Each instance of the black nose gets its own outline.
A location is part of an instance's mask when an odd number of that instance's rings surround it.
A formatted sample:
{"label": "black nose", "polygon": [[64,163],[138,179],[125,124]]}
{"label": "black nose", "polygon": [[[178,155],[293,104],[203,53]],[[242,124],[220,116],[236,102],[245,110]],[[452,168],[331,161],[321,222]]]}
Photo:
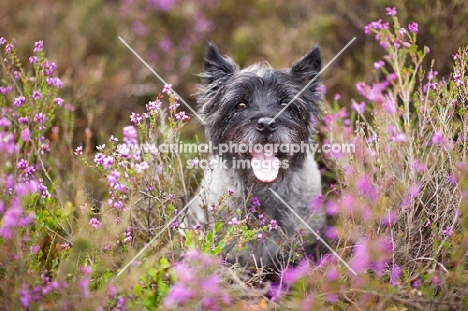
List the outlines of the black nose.
{"label": "black nose", "polygon": [[277,126],[275,120],[271,118],[267,117],[263,117],[258,120],[256,128],[259,132],[266,133],[270,133],[274,132],[277,128]]}

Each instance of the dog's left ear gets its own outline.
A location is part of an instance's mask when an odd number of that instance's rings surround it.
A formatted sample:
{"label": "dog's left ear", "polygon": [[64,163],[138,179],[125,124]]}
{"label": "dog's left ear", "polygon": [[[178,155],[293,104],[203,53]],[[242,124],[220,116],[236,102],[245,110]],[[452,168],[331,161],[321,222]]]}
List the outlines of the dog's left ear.
{"label": "dog's left ear", "polygon": [[299,83],[306,85],[313,79],[315,79],[313,83],[310,85],[310,89],[315,90],[317,86],[319,81],[319,77],[315,78],[317,74],[321,71],[321,55],[319,46],[315,44],[308,52],[308,53],[295,63],[293,65],[291,69],[291,74],[294,80]]}

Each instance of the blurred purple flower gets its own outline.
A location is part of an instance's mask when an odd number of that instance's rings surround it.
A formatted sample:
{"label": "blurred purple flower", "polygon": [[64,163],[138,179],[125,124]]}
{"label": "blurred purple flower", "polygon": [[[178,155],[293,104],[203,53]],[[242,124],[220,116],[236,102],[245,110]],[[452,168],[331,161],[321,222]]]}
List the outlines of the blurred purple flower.
{"label": "blurred purple flower", "polygon": [[418,24],[415,22],[414,22],[408,25],[408,27],[409,31],[415,33],[419,32],[418,31]]}
{"label": "blurred purple flower", "polygon": [[14,99],[14,105],[15,107],[19,107],[23,105],[25,103],[26,99],[24,96],[20,96]]}
{"label": "blurred purple flower", "polygon": [[376,62],[374,62],[374,67],[377,71],[378,70],[385,65],[384,61],[380,60]]}
{"label": "blurred purple flower", "polygon": [[364,101],[359,104],[357,104],[357,103],[353,101],[352,105],[351,105],[354,110],[359,113],[362,114],[365,112],[366,103]]}
{"label": "blurred purple flower", "polygon": [[99,229],[100,228],[102,224],[98,219],[93,217],[93,218],[90,219],[89,224],[90,225],[96,229]]}
{"label": "blurred purple flower", "polygon": [[34,51],[35,53],[43,50],[43,41],[39,41],[35,42],[33,53]]}
{"label": "blurred purple flower", "polygon": [[[163,38],[159,43],[159,46],[162,51],[167,52],[173,47],[173,43],[171,39],[167,38]],[[164,90],[163,91],[164,93]]]}
{"label": "blurred purple flower", "polygon": [[394,286],[400,285],[399,284],[399,282],[401,275],[402,270],[400,266],[396,265],[394,265],[391,270],[390,273],[390,283]]}
{"label": "blurred purple flower", "polygon": [[37,56],[32,56],[30,57],[29,58],[29,63],[33,64],[37,63],[38,59]]}
{"label": "blurred purple flower", "polygon": [[386,10],[386,15],[393,16],[397,15],[397,11],[395,7],[391,8],[387,7]]}
{"label": "blurred purple flower", "polygon": [[277,230],[278,228],[277,220],[273,219],[270,222],[269,227],[269,231],[273,230]]}
{"label": "blurred purple flower", "polygon": [[172,84],[165,84],[162,91],[163,93],[170,94],[170,90],[172,89]]}
{"label": "blurred purple flower", "polygon": [[432,143],[435,145],[441,145],[444,141],[444,133],[441,131],[436,130],[433,135],[431,139]]}
{"label": "blurred purple flower", "polygon": [[42,95],[38,90],[34,90],[36,91],[33,91],[32,98],[35,100],[39,100],[42,96]]}
{"label": "blurred purple flower", "polygon": [[21,131],[21,139],[26,142],[29,142],[30,140],[30,129],[28,128],[26,128]]}
{"label": "blurred purple flower", "polygon": [[54,98],[53,102],[54,100],[54,102],[58,107],[62,107],[63,103],[64,103],[64,99],[63,99],[59,97],[55,98]]}

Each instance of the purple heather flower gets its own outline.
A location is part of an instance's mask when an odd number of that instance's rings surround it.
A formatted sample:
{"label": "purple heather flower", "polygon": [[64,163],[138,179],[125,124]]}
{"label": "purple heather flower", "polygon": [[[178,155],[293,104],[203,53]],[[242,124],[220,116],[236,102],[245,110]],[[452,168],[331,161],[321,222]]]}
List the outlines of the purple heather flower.
{"label": "purple heather flower", "polygon": [[378,195],[378,191],[376,187],[374,185],[372,181],[372,177],[368,175],[364,175],[358,179],[356,186],[360,194],[365,195],[370,199],[372,200],[376,200]]}
{"label": "purple heather flower", "polygon": [[401,275],[402,270],[400,266],[396,265],[394,265],[391,270],[390,275],[390,283],[394,286],[400,285],[399,284],[399,282]]}
{"label": "purple heather flower", "polygon": [[32,56],[30,57],[29,58],[29,63],[33,64],[37,63],[38,59],[37,56]]}
{"label": "purple heather flower", "polygon": [[20,96],[14,99],[14,105],[15,107],[19,107],[23,105],[25,103],[26,99],[24,96]]}
{"label": "purple heather flower", "polygon": [[330,240],[335,240],[338,236],[338,231],[336,227],[334,226],[329,226],[325,228],[324,233],[325,237]]}
{"label": "purple heather flower", "polygon": [[5,46],[5,53],[7,53],[7,54],[13,51],[15,47],[14,46],[13,44],[9,43]]}
{"label": "purple heather flower", "polygon": [[59,88],[63,88],[64,86],[64,85],[60,78],[56,77],[47,77],[46,80],[47,84]]}
{"label": "purple heather flower", "polygon": [[114,161],[115,161],[113,156],[108,156],[104,158],[102,164],[104,168],[108,169],[112,168],[113,163],[114,165]]}
{"label": "purple heather flower", "polygon": [[105,158],[104,154],[100,153],[99,153],[95,155],[94,162],[98,165],[102,165],[104,162],[104,158]]}
{"label": "purple heather flower", "polygon": [[435,145],[441,145],[444,141],[444,133],[442,131],[438,131],[436,130],[433,135],[431,139],[432,143]]}
{"label": "purple heather flower", "polygon": [[135,124],[137,124],[143,120],[143,118],[140,114],[136,113],[131,112],[133,113],[130,116],[130,120]]}
{"label": "purple heather flower", "polygon": [[0,93],[4,95],[12,91],[13,90],[13,86],[9,85],[6,87],[0,86]]}
{"label": "purple heather flower", "polygon": [[90,219],[89,224],[90,225],[96,229],[99,229],[102,225],[102,224],[98,219],[93,217],[93,218]]}
{"label": "purple heather flower", "polygon": [[123,137],[124,135],[123,141],[127,144],[132,145],[137,143],[138,142],[137,140],[138,134],[136,128],[133,126],[128,126],[123,128]]}
{"label": "purple heather flower", "polygon": [[35,44],[33,52],[35,52],[35,53],[39,51],[43,50],[43,41],[38,41],[36,42],[35,43]]}
{"label": "purple heather flower", "polygon": [[263,235],[264,234],[261,233],[257,234],[257,238],[259,242],[262,242],[263,240]]}
{"label": "purple heather flower", "polygon": [[53,100],[55,104],[59,107],[63,107],[62,106],[64,102],[64,99],[59,97],[58,97]]}
{"label": "purple heather flower", "polygon": [[277,220],[273,219],[270,222],[269,227],[269,231],[273,230],[277,230],[278,228]]}
{"label": "purple heather flower", "polygon": [[309,272],[310,266],[308,261],[304,260],[297,265],[299,266],[295,267],[287,268],[286,270],[282,272],[282,278],[286,284],[292,285],[293,284],[303,277]]}
{"label": "purple heather flower", "polygon": [[338,270],[337,271],[336,267],[332,267],[325,273],[325,277],[329,282],[333,282],[337,280],[338,280],[338,275],[339,277]]}
{"label": "purple heather flower", "polygon": [[380,219],[380,224],[383,226],[390,226],[394,224],[396,219],[396,213],[392,211],[389,211],[389,212],[382,216],[381,221]]}
{"label": "purple heather flower", "polygon": [[[172,40],[168,38],[164,38],[159,42],[159,46],[162,51],[166,52],[170,50],[172,48],[173,44]],[[168,94],[170,93],[166,92],[163,90],[163,92]],[[168,85],[172,86],[171,84]],[[169,89],[165,90],[168,91],[168,90]],[[166,88],[166,85],[165,86]],[[170,87],[169,88],[170,90]]]}
{"label": "purple heather flower", "polygon": [[351,105],[354,110],[359,113],[362,114],[365,112],[366,103],[364,101],[359,104],[358,104],[355,102],[351,103],[353,104]]}
{"label": "purple heather flower", "polygon": [[434,78],[438,75],[438,71],[433,71],[431,70],[428,74],[428,80],[432,80]]}
{"label": "purple heather flower", "polygon": [[442,233],[447,236],[451,237],[453,234],[453,229],[449,226],[448,226],[444,229],[443,229]]}
{"label": "purple heather flower", "polygon": [[46,115],[43,113],[38,113],[34,115],[33,121],[36,123],[40,123],[40,124],[44,123],[46,119]]}
{"label": "purple heather flower", "polygon": [[380,60],[376,62],[374,62],[374,67],[377,71],[378,70],[385,65],[384,61]]}
{"label": "purple heather flower", "polygon": [[3,45],[7,42],[5,38],[4,37],[0,37],[0,45]]}
{"label": "purple heather flower", "polygon": [[421,281],[419,278],[415,280],[412,282],[412,287],[418,289],[419,289],[421,285]]}
{"label": "purple heather flower", "polygon": [[11,126],[11,121],[5,117],[1,117],[3,118],[0,118],[0,127],[7,127]]}
{"label": "purple heather flower", "polygon": [[114,142],[118,142],[118,139],[116,138],[112,135],[111,136],[109,139],[109,141]]}
{"label": "purple heather flower", "polygon": [[21,159],[17,164],[17,168],[20,169],[24,169],[28,167],[28,163],[25,159]]}
{"label": "purple heather flower", "polygon": [[397,15],[397,11],[395,7],[391,8],[387,7],[386,10],[386,15],[393,16]]}
{"label": "purple heather flower", "polygon": [[176,114],[175,115],[175,119],[178,120],[185,120],[189,119],[189,116],[186,115],[185,111],[182,111]]}
{"label": "purple heather flower", "polygon": [[21,131],[21,139],[26,142],[30,141],[30,129],[28,128],[26,128]]}
{"label": "purple heather flower", "polygon": [[430,48],[426,46],[425,49],[426,54],[429,54],[431,50],[430,49]]}
{"label": "purple heather flower", "polygon": [[74,154],[78,156],[83,155],[83,148],[82,146],[78,146],[75,150]]}
{"label": "purple heather flower", "polygon": [[356,243],[354,252],[354,256],[350,263],[350,266],[358,273],[362,272],[369,268],[370,267],[370,263],[368,243],[366,240],[362,239]]}
{"label": "purple heather flower", "polygon": [[417,33],[418,31],[418,24],[415,22],[414,22],[408,25],[408,27],[409,31],[413,33]]}
{"label": "purple heather flower", "polygon": [[230,225],[238,225],[239,223],[239,222],[236,217],[234,217],[231,219],[232,220],[227,223]]}
{"label": "purple heather flower", "polygon": [[42,95],[38,90],[34,90],[36,91],[33,91],[32,98],[35,100],[39,100],[42,96]]}
{"label": "purple heather flower", "polygon": [[234,193],[234,190],[232,189],[228,189],[228,193],[231,197]]}
{"label": "purple heather flower", "polygon": [[19,117],[18,120],[19,124],[24,124],[28,125],[29,123],[29,117],[27,116],[23,116],[25,117]]}
{"label": "purple heather flower", "polygon": [[170,91],[172,87],[172,84],[165,84],[162,91],[163,93],[170,94]]}
{"label": "purple heather flower", "polygon": [[150,101],[147,105],[146,103],[146,108],[148,112],[154,111],[157,112],[160,110],[162,103],[161,101],[157,100],[155,101]]}
{"label": "purple heather flower", "polygon": [[51,76],[57,67],[57,66],[54,62],[50,62],[47,60],[46,59],[44,66],[46,75],[49,76]]}
{"label": "purple heather flower", "polygon": [[166,297],[164,303],[165,307],[176,307],[176,306],[185,302],[191,299],[194,295],[194,293],[185,285],[178,282],[178,283],[174,284],[169,293]]}
{"label": "purple heather flower", "polygon": [[118,171],[114,170],[110,172],[107,178],[108,181],[111,186],[113,186],[117,183],[119,176],[120,178],[120,173]]}
{"label": "purple heather flower", "polygon": [[321,98],[324,98],[326,94],[327,89],[325,85],[324,84],[320,84],[319,87],[319,93]]}
{"label": "purple heather flower", "polygon": [[13,73],[15,81],[16,80],[20,80],[20,73],[18,71],[14,71]]}
{"label": "purple heather flower", "polygon": [[335,94],[334,99],[336,101],[340,100],[341,99],[341,95],[339,94]]}

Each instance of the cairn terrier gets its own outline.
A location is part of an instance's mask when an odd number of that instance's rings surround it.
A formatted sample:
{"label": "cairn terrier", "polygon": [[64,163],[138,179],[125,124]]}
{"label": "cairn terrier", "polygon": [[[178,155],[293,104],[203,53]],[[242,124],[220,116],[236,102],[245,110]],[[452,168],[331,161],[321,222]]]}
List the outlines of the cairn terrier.
{"label": "cairn terrier", "polygon": [[[325,215],[322,208],[311,209],[311,201],[321,195],[321,176],[313,154],[302,148],[314,142],[315,127],[321,115],[319,82],[316,75],[321,71],[321,56],[319,47],[315,46],[289,69],[275,70],[267,64],[259,63],[242,70],[231,58],[222,56],[215,44],[210,42],[207,47],[204,63],[203,83],[200,87],[198,95],[199,112],[206,122],[205,135],[213,150],[212,159],[214,167],[205,171],[202,187],[205,193],[191,204],[185,223],[190,226],[213,226],[212,207],[216,205],[220,197],[228,191],[232,193],[220,215],[231,222],[227,226],[235,225],[238,220],[248,218],[247,225],[251,224],[253,219],[271,227],[254,239],[240,245],[238,240],[233,240],[224,247],[223,253],[228,262],[237,262],[242,266],[251,265],[276,268],[280,262],[285,263],[301,252],[310,253],[318,242],[315,237],[268,188],[274,190],[313,230],[320,231],[325,225]],[[317,79],[303,90],[313,78]],[[252,198],[257,206],[252,207]],[[302,146],[298,152],[297,146]]]}

